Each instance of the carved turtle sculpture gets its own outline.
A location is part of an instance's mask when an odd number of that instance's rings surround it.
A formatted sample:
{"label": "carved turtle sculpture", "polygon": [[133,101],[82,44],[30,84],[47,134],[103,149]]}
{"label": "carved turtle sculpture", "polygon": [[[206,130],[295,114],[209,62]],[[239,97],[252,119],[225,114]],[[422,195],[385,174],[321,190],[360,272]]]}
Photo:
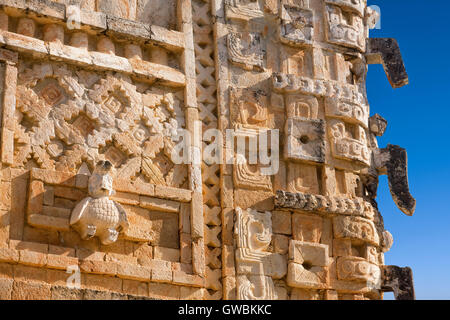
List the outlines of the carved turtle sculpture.
{"label": "carved turtle sculpture", "polygon": [[71,215],[70,224],[79,232],[82,239],[87,240],[97,236],[103,245],[107,245],[116,242],[120,233],[126,231],[129,225],[126,213],[122,206],[118,203],[110,199],[110,196],[114,195],[113,184],[111,173],[113,169],[112,164],[108,161],[100,161],[97,165],[92,175],[89,179],[89,195],[91,196],[80,201],[73,210]]}

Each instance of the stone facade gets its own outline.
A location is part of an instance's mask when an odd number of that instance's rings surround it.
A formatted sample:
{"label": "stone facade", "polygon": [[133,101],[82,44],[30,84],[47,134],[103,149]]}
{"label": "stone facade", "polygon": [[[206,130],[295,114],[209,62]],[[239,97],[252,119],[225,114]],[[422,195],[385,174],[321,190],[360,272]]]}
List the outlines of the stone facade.
{"label": "stone facade", "polygon": [[[414,214],[415,202],[408,190],[406,150],[394,145],[379,149],[376,138],[384,133],[387,123],[379,114],[370,115],[365,84],[368,64],[382,64],[394,89],[409,83],[396,40],[367,38],[377,16],[363,0],[57,0],[0,0],[0,181],[0,299],[244,299],[341,300],[383,299],[383,292],[393,291],[399,299],[414,299],[411,269],[384,265],[384,254],[392,246],[393,236],[386,230],[375,200],[379,175],[386,174],[394,201],[406,215]],[[242,137],[261,145],[261,134],[279,129],[279,140],[268,144],[268,154],[280,153],[275,174],[266,174],[267,165],[240,159],[239,149],[225,143],[232,129],[232,140]],[[184,137],[183,162],[176,161],[173,154],[179,154],[180,131],[189,133],[189,140]],[[204,151],[218,144],[226,147],[215,155],[216,161],[204,158]],[[207,132],[220,132],[214,138]]]}

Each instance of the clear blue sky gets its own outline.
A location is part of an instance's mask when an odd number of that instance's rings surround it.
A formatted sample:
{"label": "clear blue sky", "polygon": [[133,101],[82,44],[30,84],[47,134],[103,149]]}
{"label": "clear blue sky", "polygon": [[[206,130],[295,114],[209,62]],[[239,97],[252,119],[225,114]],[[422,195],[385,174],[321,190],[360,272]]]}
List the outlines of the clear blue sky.
{"label": "clear blue sky", "polygon": [[381,65],[369,65],[368,82],[368,95],[372,114],[378,113],[388,120],[389,124],[385,135],[379,139],[380,147],[384,147],[389,143],[399,145],[407,149],[408,153],[410,190],[417,201],[417,208],[414,217],[407,217],[397,209],[390,196],[386,177],[381,177],[378,198],[379,206],[384,218],[385,226],[394,236],[394,244],[390,252],[385,255],[387,265],[409,266],[413,269],[417,299],[450,299],[450,187],[450,168],[449,164],[450,150],[449,130],[450,126],[450,0],[369,0],[369,5],[378,5],[381,9],[381,30],[371,30],[371,37],[392,37],[398,40],[410,81],[408,86],[395,90],[391,89]]}

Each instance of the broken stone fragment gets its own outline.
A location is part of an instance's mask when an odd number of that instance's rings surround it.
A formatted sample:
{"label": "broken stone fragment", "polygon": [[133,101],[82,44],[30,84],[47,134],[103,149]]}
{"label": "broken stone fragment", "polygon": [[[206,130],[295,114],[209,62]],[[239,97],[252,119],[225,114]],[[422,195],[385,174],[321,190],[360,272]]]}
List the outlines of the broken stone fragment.
{"label": "broken stone fragment", "polygon": [[381,287],[382,291],[387,292],[393,292],[396,300],[415,300],[415,296],[413,280],[413,276],[411,268],[407,267],[402,268],[395,266],[382,266],[382,283]]}
{"label": "broken stone fragment", "polygon": [[392,88],[401,88],[409,83],[408,75],[405,68],[398,43],[395,39],[387,38],[372,38],[368,39],[366,56],[368,64],[382,64]]}
{"label": "broken stone fragment", "polygon": [[375,115],[369,118],[369,126],[372,133],[377,136],[383,136],[386,130],[388,121],[378,114],[375,114]]}
{"label": "broken stone fragment", "polygon": [[375,166],[380,174],[387,174],[391,195],[398,208],[407,215],[412,216],[414,213],[416,205],[416,201],[410,193],[409,189],[407,171],[407,154],[406,150],[398,146],[393,145],[389,145],[384,149],[379,149],[375,151]]}

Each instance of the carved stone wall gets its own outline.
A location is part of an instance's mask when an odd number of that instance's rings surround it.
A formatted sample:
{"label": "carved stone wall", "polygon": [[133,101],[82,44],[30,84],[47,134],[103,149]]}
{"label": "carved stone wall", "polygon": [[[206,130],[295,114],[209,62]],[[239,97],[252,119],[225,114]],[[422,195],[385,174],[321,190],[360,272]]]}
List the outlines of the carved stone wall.
{"label": "carved stone wall", "polygon": [[[387,123],[379,114],[371,116],[365,85],[367,64],[382,64],[393,88],[409,83],[396,40],[367,38],[377,14],[364,1],[326,0],[58,0],[0,0],[0,189],[0,299],[248,299],[337,300],[382,299],[384,291],[393,291],[403,299],[414,298],[411,269],[385,266],[384,253],[390,249],[393,239],[385,227],[376,202],[378,175],[387,174],[393,199],[403,212],[412,216],[416,204],[408,190],[406,150],[394,145],[379,149],[376,138],[384,133]],[[70,223],[72,212],[120,215],[110,227],[119,235],[106,242]],[[97,196],[89,181],[99,163],[108,165],[107,188],[97,181],[104,197]],[[182,130],[190,134],[183,156],[191,161],[181,163],[175,160]],[[203,152],[218,144],[224,148],[212,158],[205,158]],[[269,164],[260,162],[262,152],[273,161]],[[263,138],[267,133],[270,140],[265,151]],[[252,145],[258,146],[259,155],[251,154]],[[95,222],[86,222],[93,231]],[[234,141],[247,141],[244,147]],[[267,175],[270,164],[275,171]],[[256,163],[246,158],[255,155]]]}

